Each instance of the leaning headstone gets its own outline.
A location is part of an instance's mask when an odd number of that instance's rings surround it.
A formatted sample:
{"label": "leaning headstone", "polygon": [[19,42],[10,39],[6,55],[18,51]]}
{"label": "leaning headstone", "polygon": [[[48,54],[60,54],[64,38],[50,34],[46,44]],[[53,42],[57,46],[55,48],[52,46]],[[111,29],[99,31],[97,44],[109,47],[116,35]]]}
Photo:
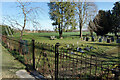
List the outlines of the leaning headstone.
{"label": "leaning headstone", "polygon": [[87,37],[86,40],[87,41],[90,39]]}
{"label": "leaning headstone", "polygon": [[99,42],[102,42],[102,40],[103,39],[99,38]]}
{"label": "leaning headstone", "polygon": [[116,41],[116,43],[120,43],[120,40],[119,37]]}
{"label": "leaning headstone", "polygon": [[108,43],[112,42],[111,41],[108,37],[107,42]]}
{"label": "leaning headstone", "polygon": [[111,42],[114,42],[114,37],[111,37]]}

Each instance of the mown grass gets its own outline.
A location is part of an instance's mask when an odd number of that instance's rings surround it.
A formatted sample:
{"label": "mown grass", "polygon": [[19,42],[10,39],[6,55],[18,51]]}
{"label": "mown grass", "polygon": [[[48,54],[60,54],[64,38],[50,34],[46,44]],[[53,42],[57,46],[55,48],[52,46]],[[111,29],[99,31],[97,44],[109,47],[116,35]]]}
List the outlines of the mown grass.
{"label": "mown grass", "polygon": [[16,60],[15,59],[10,53],[11,52],[8,52],[5,48],[1,46],[1,45],[0,43],[0,47],[2,47],[2,54],[1,52],[2,56],[2,78],[18,78],[16,75],[16,71],[23,69],[25,69],[25,66],[18,61]]}
{"label": "mown grass", "polygon": [[[92,49],[91,51],[87,51],[83,50],[86,52],[84,55],[84,56],[87,55],[87,58],[90,58],[90,55],[95,55],[97,56],[99,60],[105,60],[109,62],[113,60],[117,61],[116,58],[117,56],[118,58],[117,48],[118,44],[115,42],[110,43],[102,42],[98,42],[97,38],[95,42],[90,41],[92,40],[88,41],[82,41],[79,37],[79,32],[69,32],[67,33],[63,33],[63,39],[60,39],[58,38],[59,34],[57,33],[24,33],[23,38],[24,40],[28,40],[29,42],[33,39],[34,39],[36,43],[35,42],[36,46],[35,51],[36,59],[36,63],[38,63],[37,66],[40,68],[42,67],[40,66],[45,67],[43,66],[44,64],[44,57],[42,52],[42,54],[39,52],[43,50],[37,49],[37,48],[42,45],[38,44],[41,43],[45,43],[55,46],[55,44],[59,42],[60,44],[60,48],[59,46],[60,50],[63,46],[65,50],[66,48],[67,50],[67,48],[68,43],[74,52],[75,50],[75,54],[81,55],[81,53],[79,52],[76,53],[76,49],[77,47],[81,47],[83,49],[87,46],[89,47],[92,46],[96,49]],[[52,56],[52,55],[48,53],[52,53],[48,50],[44,51],[48,54],[48,57],[47,57],[50,61],[49,60],[49,64],[52,64],[54,60],[52,59],[54,59],[54,55]],[[14,33],[14,38],[17,39],[21,38],[19,37],[20,33],[16,33],[15,35]],[[53,40],[50,40],[50,36],[56,36],[57,39]],[[88,32],[84,32],[83,35],[86,36],[84,35],[89,34]],[[77,56],[71,55],[70,56],[76,58],[77,58]],[[64,60],[69,62],[70,59],[66,59]],[[66,53],[68,52],[65,52],[67,56],[68,56],[70,55]],[[43,55],[40,57],[38,56]],[[38,59],[41,58],[40,60]],[[40,42],[38,43],[36,42]],[[51,59],[51,55],[52,57]],[[37,62],[41,62],[39,63]],[[47,64],[47,61],[46,62]]]}

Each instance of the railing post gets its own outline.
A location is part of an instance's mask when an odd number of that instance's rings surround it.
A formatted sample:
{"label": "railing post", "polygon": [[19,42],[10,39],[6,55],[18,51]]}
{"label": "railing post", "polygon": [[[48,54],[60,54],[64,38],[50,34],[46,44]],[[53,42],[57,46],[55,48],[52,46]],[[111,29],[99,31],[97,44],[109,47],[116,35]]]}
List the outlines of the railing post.
{"label": "railing post", "polygon": [[35,52],[34,54],[35,50],[35,43],[34,45],[35,40],[32,39],[32,50],[33,56],[32,54],[33,60],[33,68],[35,71]]}
{"label": "railing post", "polygon": [[58,68],[59,56],[59,48],[60,44],[58,43],[56,43],[55,46],[55,80],[58,80]]}

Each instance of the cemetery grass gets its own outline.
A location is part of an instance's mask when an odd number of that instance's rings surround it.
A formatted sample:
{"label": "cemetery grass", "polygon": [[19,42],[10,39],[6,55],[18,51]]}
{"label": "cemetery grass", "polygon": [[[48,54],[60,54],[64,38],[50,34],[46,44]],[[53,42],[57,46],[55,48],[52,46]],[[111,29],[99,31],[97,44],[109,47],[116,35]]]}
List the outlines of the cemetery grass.
{"label": "cemetery grass", "polygon": [[0,47],[2,47],[2,78],[18,78],[16,75],[16,71],[20,70],[21,69],[25,69],[25,66],[18,61],[16,60],[15,59],[5,48],[1,46],[1,45],[0,43]]}
{"label": "cemetery grass", "polygon": [[[112,63],[112,61],[118,61],[118,44],[115,42],[117,41],[115,41],[111,43],[107,43],[103,41],[104,42],[98,42],[98,40],[94,42],[90,41],[92,40],[88,41],[81,41],[81,39],[79,37],[79,32],[66,32],[68,33],[63,33],[63,39],[59,39],[58,38],[59,34],[57,33],[24,33],[23,38],[23,40],[28,40],[29,42],[33,39],[36,41],[34,42],[45,43],[55,46],[56,43],[59,42],[61,46],[59,48],[61,49],[63,46],[66,50],[67,45],[69,44],[70,47],[74,48],[75,53],[76,54],[80,55],[83,53],[77,52],[76,53],[76,48],[79,47],[83,49],[88,45],[88,47],[93,46],[94,48],[93,50],[89,51],[85,51],[86,53],[84,54],[87,54],[87,58],[90,58],[91,55],[96,55],[98,58],[98,60],[104,60]],[[39,51],[35,50],[35,54],[37,59],[36,59],[36,63],[38,63],[37,61],[38,61],[40,53],[39,50],[37,50]],[[16,33],[13,35],[14,39],[19,39],[20,33]],[[50,60],[49,63],[52,64],[54,57],[52,57],[51,59],[50,54],[48,58]],[[55,36],[57,39],[53,40],[50,40],[50,36]],[[36,65],[39,67],[40,67],[45,64],[43,63],[39,64]],[[84,32],[83,35],[89,34],[88,32]],[[70,55],[72,57],[77,58],[77,56]],[[69,59],[66,59],[67,62],[69,62]],[[45,52],[49,53],[51,52],[47,51]],[[65,54],[67,55],[69,56],[69,54]],[[36,45],[40,46],[39,44]],[[78,41],[78,45],[77,43]],[[74,43],[74,47],[73,46]],[[41,58],[43,58],[42,56]],[[72,61],[71,62],[72,64]]]}
{"label": "cemetery grass", "polygon": [[[103,41],[104,42],[98,42],[98,40],[94,42],[90,41],[92,40],[88,41],[81,41],[81,39],[79,37],[79,32],[64,32],[63,35],[63,39],[59,39],[58,40],[59,34],[54,32],[48,33],[25,33],[24,31],[23,39],[26,40],[31,41],[33,39],[36,41],[34,42],[46,43],[52,45],[56,46],[54,45],[59,42],[61,46],[60,45],[60,49],[62,47],[66,47],[67,44],[72,45],[74,44],[75,48],[77,48],[77,46],[81,47],[83,50],[88,44],[89,48],[91,46],[93,46],[95,49],[89,52],[86,53],[89,55],[97,55],[101,60],[105,60],[108,59],[106,60],[110,59],[109,60],[113,59],[117,60],[118,59],[114,58],[118,56],[118,44],[115,42],[117,41],[115,41],[111,43],[107,43]],[[15,39],[19,39],[20,33],[16,33],[13,35]],[[53,40],[50,40],[50,36],[54,36],[58,39]],[[90,33],[88,32],[83,32],[83,36],[87,35]],[[114,35],[112,34],[107,34],[110,35]],[[95,36],[95,33],[94,34]],[[78,44],[77,43],[78,41]],[[84,46],[81,46],[82,45]]]}

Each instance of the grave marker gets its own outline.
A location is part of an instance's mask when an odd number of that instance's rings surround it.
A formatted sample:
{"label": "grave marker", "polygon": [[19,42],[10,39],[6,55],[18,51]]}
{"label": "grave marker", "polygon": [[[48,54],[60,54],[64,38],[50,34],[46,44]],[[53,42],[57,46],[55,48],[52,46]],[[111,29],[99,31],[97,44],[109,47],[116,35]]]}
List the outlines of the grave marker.
{"label": "grave marker", "polygon": [[111,37],[111,42],[114,42],[114,37]]}
{"label": "grave marker", "polygon": [[90,39],[87,37],[86,40],[87,41]]}
{"label": "grave marker", "polygon": [[111,41],[108,37],[107,42],[108,43],[112,42]]}
{"label": "grave marker", "polygon": [[92,37],[92,41],[95,41],[94,38],[95,37]]}
{"label": "grave marker", "polygon": [[116,43],[120,43],[120,39],[119,37],[116,41]]}
{"label": "grave marker", "polygon": [[102,42],[102,39],[100,37],[99,42]]}

